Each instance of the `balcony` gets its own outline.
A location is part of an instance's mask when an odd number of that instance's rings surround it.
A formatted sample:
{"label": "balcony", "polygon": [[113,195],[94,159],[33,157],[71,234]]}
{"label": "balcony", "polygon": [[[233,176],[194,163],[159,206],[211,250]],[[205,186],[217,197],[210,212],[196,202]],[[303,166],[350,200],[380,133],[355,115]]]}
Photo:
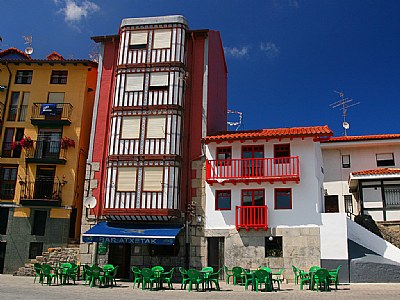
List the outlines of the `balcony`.
{"label": "balcony", "polygon": [[236,210],[235,219],[236,229],[239,230],[243,228],[247,230],[254,229],[256,230],[261,229],[268,230],[268,210],[267,206],[236,206]]}
{"label": "balcony", "polygon": [[44,125],[50,126],[71,125],[71,117],[73,109],[72,104],[68,103],[34,103],[32,109],[31,124],[43,126]]}
{"label": "balcony", "polygon": [[59,181],[58,179],[52,180],[44,180],[28,181],[26,182],[21,180],[20,183],[21,187],[20,200],[20,205],[33,206],[44,206],[57,207],[61,206],[61,197],[62,187],[67,183],[64,181]]}
{"label": "balcony", "polygon": [[67,160],[67,149],[61,148],[60,141],[33,141],[33,147],[29,148],[25,148],[26,154],[25,158],[27,163],[33,163],[54,164],[65,164]]}
{"label": "balcony", "polygon": [[272,183],[278,181],[284,182],[291,181],[295,181],[297,184],[300,180],[299,161],[298,155],[294,157],[276,158],[261,158],[218,160],[207,160],[206,165],[206,180],[209,184],[218,183],[231,183],[235,184],[240,182],[244,183],[255,182],[268,182]]}

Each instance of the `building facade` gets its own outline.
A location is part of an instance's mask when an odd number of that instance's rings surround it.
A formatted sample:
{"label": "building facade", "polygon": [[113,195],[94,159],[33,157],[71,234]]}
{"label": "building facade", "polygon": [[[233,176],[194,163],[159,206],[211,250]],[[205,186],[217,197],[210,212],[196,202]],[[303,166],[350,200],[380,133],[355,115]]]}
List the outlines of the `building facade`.
{"label": "building facade", "polygon": [[400,222],[400,134],[382,134],[380,135],[352,136],[335,137],[322,143],[322,150],[325,174],[324,184],[325,194],[325,206],[332,212],[345,212],[356,215],[360,214],[369,215],[376,221],[383,222]]}
{"label": "building facade", "polygon": [[65,246],[70,242],[79,242],[86,158],[88,149],[92,112],[97,75],[97,63],[86,60],[68,60],[53,51],[46,59],[34,59],[14,47],[0,52],[0,85],[4,88],[0,90],[1,113],[0,198],[0,272],[11,273],[49,248]]}
{"label": "building facade", "polygon": [[321,237],[320,228],[323,223],[322,214],[325,210],[323,200],[323,168],[320,141],[331,137],[332,131],[326,126],[288,128],[233,132],[210,135],[205,138],[206,150],[205,225],[204,229],[208,255],[207,265],[217,266],[226,265],[230,267],[239,265],[254,269],[261,265],[267,265],[273,269],[285,268],[285,278],[291,278],[291,266],[295,265],[302,269],[321,264]]}
{"label": "building facade", "polygon": [[[191,232],[191,216],[195,214],[196,187],[191,185],[196,173],[192,169],[199,160],[201,166],[202,148],[201,139],[209,134],[226,128],[226,95],[227,73],[221,39],[218,32],[210,30],[189,30],[187,20],[182,16],[123,19],[118,35],[93,37],[102,46],[98,80],[99,84],[94,111],[91,144],[88,161],[88,174],[90,178],[86,203],[88,215],[83,218],[83,242],[81,246],[81,260],[88,263],[105,261],[120,265],[120,277],[128,277],[131,265],[148,266],[160,263],[166,266],[188,265],[192,251],[196,251]],[[172,230],[167,238],[153,235],[152,229],[159,233]],[[125,239],[115,239],[116,235]]]}

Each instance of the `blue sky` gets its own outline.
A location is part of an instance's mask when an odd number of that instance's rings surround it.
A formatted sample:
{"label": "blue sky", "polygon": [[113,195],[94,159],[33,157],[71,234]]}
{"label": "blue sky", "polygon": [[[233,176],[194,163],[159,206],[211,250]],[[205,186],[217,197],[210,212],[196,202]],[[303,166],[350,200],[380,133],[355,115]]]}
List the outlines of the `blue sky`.
{"label": "blue sky", "polygon": [[[39,0],[35,1],[27,0],[16,1],[0,0],[2,15],[0,19],[0,35],[3,39],[0,48],[5,49],[12,46],[21,49],[25,48],[23,36],[32,35],[33,58],[43,58],[54,50],[67,58],[86,58],[95,48],[90,36],[116,34],[122,18],[152,16],[172,14],[181,14],[188,18],[190,29],[213,29],[221,32],[228,68],[228,108],[244,113],[241,129],[256,129],[298,126],[329,125],[336,135],[343,135],[341,110],[328,105],[339,100],[339,95],[333,91],[343,91],[346,97],[359,104],[348,109],[347,120],[350,124],[349,135],[400,133],[400,1],[380,0],[222,0],[113,0]],[[234,121],[236,115],[230,115],[230,120]]]}

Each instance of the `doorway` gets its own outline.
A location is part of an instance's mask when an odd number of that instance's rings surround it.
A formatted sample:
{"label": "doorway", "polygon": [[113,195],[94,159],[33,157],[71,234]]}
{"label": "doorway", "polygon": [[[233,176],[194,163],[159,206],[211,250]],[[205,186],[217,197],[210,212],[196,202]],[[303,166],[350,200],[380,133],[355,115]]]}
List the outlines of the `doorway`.
{"label": "doorway", "polygon": [[[208,264],[207,266],[213,267],[214,271],[215,272],[216,272],[221,268],[224,266],[224,237],[211,237],[207,239],[208,248],[207,250]],[[221,278],[222,276],[222,271],[220,274]]]}
{"label": "doorway", "polygon": [[261,158],[264,158],[264,145],[254,145],[250,146],[242,146],[242,168],[244,177],[259,177],[264,175],[264,160]]}
{"label": "doorway", "polygon": [[49,167],[37,166],[35,181],[35,184],[34,199],[53,199],[53,193],[55,173],[55,167]]}
{"label": "doorway", "polygon": [[117,277],[120,278],[129,279],[130,273],[130,268],[131,248],[131,244],[109,244],[109,249],[108,262],[111,264],[115,266],[119,265],[119,268],[117,272]]}
{"label": "doorway", "polygon": [[3,274],[4,268],[5,259],[6,249],[6,242],[0,242],[0,274]]}
{"label": "doorway", "polygon": [[328,195],[326,196],[325,197],[325,212],[328,213],[335,213],[339,212],[338,195]]}

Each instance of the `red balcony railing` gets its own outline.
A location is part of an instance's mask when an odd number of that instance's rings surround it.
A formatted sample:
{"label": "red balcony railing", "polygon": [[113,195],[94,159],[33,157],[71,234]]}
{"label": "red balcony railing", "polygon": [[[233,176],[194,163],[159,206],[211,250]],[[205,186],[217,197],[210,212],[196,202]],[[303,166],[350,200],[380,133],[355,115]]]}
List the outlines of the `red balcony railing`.
{"label": "red balcony railing", "polygon": [[268,210],[267,206],[236,206],[236,216],[235,220],[237,231],[241,228],[248,230],[253,228],[257,230],[262,229],[267,230],[268,226]]}
{"label": "red balcony railing", "polygon": [[253,180],[254,181],[294,181],[298,182],[300,180],[299,161],[298,155],[294,157],[274,158],[234,159],[224,160],[207,160],[206,167],[206,179],[208,183],[219,182],[244,182]]}

